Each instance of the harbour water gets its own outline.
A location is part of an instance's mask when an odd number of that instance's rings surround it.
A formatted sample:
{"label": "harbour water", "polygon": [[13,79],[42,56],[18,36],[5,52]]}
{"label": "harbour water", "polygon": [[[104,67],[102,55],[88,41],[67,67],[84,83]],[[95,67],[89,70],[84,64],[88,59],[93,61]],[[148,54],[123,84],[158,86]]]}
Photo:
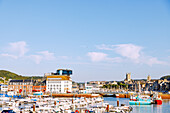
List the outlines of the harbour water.
{"label": "harbour water", "polygon": [[[151,104],[153,105],[142,105],[138,106],[136,105],[132,105],[133,111],[130,113],[170,113],[170,100],[163,100],[163,104],[161,105]],[[106,102],[110,104],[111,105],[117,106],[117,100],[119,100],[119,103],[120,105],[123,104],[129,105],[129,99],[127,98],[122,98],[108,97],[104,97],[104,102]]]}
{"label": "harbour water", "polygon": [[[170,113],[170,100],[163,100],[163,104],[161,105],[154,104],[150,105],[132,105],[130,106],[134,109],[130,112],[133,113]],[[109,103],[109,105],[116,106],[117,106],[117,100],[119,100],[119,105],[124,104],[129,106],[129,99],[127,98],[123,98],[107,97],[102,98],[104,99],[104,103]],[[60,103],[56,106],[59,106],[59,104],[63,105],[61,104],[63,103]],[[0,108],[0,112],[2,110],[1,106]],[[102,112],[97,112],[100,113]],[[78,100],[80,100],[79,98]]]}

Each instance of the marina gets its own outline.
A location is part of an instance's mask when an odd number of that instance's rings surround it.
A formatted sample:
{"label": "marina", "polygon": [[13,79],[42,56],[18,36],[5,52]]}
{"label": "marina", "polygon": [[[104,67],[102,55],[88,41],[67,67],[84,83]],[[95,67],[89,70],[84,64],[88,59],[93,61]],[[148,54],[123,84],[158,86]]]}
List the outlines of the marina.
{"label": "marina", "polygon": [[[147,105],[130,105],[133,109],[131,112],[132,113],[169,113],[170,107],[169,109],[170,104],[170,100],[168,99],[163,99],[162,105],[155,104]],[[129,100],[128,98],[122,98],[108,97],[104,97],[104,102],[106,102],[114,106],[118,105],[117,104],[117,100],[119,100],[120,104],[124,104],[129,105]]]}
{"label": "marina", "polygon": [[[155,88],[147,85],[150,83],[151,79],[148,75],[147,81],[139,80],[135,81],[130,78],[131,77],[130,73],[126,73],[126,79],[123,81],[109,81],[111,82],[103,81],[95,81],[80,83],[73,82],[71,77],[72,75],[72,70],[68,69],[57,69],[55,73],[45,73],[41,79],[19,79],[21,80],[13,79],[8,79],[8,81],[4,81],[5,85],[1,83],[0,103],[1,109],[0,113],[135,113],[134,111],[139,108],[145,106],[151,107],[156,105],[163,106],[164,104],[164,100],[170,98],[170,93],[164,93],[156,91],[149,91],[142,86],[145,85],[151,88]],[[162,83],[166,82],[168,85],[169,81],[165,80],[152,80],[153,81],[152,85],[158,82]],[[3,73],[8,73],[7,71],[3,71]],[[166,90],[169,88],[167,86]],[[5,76],[3,79],[5,80]],[[117,88],[115,86],[116,84]]]}
{"label": "marina", "polygon": [[[93,113],[101,113],[110,112],[114,113],[119,112],[124,112],[128,113],[132,111],[132,107],[128,106],[124,105],[126,104],[121,104],[119,107],[119,101],[117,102],[117,106],[114,106],[108,103],[104,102],[104,99],[100,97],[95,98],[87,98],[83,97],[79,98],[54,98],[50,97],[42,98],[28,97],[20,99],[14,98],[16,99],[8,97],[10,99],[6,100],[3,100],[2,103],[2,113],[6,110],[12,110],[17,113],[72,113],[77,112],[84,113],[88,112]],[[7,113],[9,112],[4,112]]]}
{"label": "marina", "polygon": [[[6,111],[5,113],[9,113],[5,110],[12,110],[17,113],[69,113],[78,113],[76,112],[84,113],[88,113],[86,112],[93,113],[104,113],[108,112],[113,113],[120,113],[118,112],[125,113],[135,113],[136,110],[144,111],[152,113],[152,112],[155,113],[159,111],[158,113],[160,113],[168,109],[167,105],[168,107],[170,105],[170,101],[167,99],[163,99],[163,100],[157,95],[159,94],[153,94],[152,96],[144,95],[132,95],[128,98],[110,97],[104,97],[99,94],[61,94],[43,95],[42,92],[41,92],[32,93],[35,95],[29,95],[25,97],[21,97],[20,95],[16,96],[10,96],[6,94],[1,94],[0,101],[1,108],[1,112]],[[165,109],[159,109],[157,108],[163,108]],[[157,110],[156,109],[158,110],[154,112],[153,111]]]}

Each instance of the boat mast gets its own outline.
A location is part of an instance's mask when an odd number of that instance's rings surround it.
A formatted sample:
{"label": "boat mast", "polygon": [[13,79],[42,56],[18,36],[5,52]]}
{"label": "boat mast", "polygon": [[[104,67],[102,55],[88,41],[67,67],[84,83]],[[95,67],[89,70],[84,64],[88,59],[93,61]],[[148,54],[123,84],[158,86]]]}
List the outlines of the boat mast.
{"label": "boat mast", "polygon": [[140,81],[139,84],[139,93],[141,93]]}

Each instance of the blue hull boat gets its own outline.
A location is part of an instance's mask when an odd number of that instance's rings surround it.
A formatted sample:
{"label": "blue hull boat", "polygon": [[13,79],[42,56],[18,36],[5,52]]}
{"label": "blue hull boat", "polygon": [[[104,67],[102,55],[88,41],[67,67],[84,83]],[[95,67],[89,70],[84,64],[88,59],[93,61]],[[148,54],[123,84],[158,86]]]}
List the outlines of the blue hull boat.
{"label": "blue hull boat", "polygon": [[[132,98],[129,102],[129,105],[151,105],[151,100],[150,96],[144,95],[138,95],[138,96],[133,99]],[[135,100],[135,101],[134,102],[134,100]]]}
{"label": "blue hull boat", "polygon": [[129,101],[129,105],[151,105],[151,102],[147,101]]}

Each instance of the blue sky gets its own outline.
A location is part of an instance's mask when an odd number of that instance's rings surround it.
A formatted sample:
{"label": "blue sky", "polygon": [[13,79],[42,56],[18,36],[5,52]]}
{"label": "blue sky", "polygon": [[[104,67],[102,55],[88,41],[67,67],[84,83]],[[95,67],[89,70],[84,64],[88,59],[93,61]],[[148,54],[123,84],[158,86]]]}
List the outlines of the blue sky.
{"label": "blue sky", "polygon": [[125,0],[109,0],[105,1],[97,0],[89,0],[81,1],[79,0],[67,1],[49,0],[51,1],[41,0],[31,0],[27,1],[19,0],[12,1],[8,0],[0,0],[0,69],[4,69],[24,75],[42,75],[49,72],[54,72],[59,68],[65,68],[72,69],[74,73],[72,79],[75,81],[106,80],[122,80],[125,78],[125,74],[131,72],[133,78],[146,78],[148,74],[153,78],[159,78],[164,75],[170,74],[170,14],[170,2],[167,0],[144,0],[140,1],[132,0],[129,1]]}

